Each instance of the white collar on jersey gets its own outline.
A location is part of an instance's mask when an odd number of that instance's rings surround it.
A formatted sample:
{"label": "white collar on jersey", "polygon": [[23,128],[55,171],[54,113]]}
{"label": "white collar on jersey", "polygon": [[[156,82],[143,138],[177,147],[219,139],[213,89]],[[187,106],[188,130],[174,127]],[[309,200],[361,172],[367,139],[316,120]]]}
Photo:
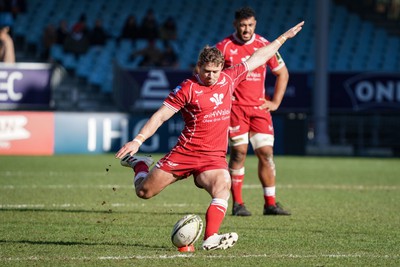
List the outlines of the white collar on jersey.
{"label": "white collar on jersey", "polygon": [[255,39],[256,35],[255,33],[254,33],[249,41],[245,42],[244,42],[237,37],[237,31],[236,30],[233,34],[232,33],[233,37],[235,40],[236,41],[242,44],[246,44],[247,45],[253,43]]}

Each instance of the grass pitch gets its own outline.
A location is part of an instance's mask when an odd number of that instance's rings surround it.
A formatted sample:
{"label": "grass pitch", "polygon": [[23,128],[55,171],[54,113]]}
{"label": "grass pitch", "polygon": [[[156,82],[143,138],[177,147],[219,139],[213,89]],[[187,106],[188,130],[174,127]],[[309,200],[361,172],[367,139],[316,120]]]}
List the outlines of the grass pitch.
{"label": "grass pitch", "polygon": [[201,241],[197,241],[195,253],[179,253],[170,240],[170,233],[175,222],[185,214],[195,213],[204,218],[210,199],[206,192],[195,188],[192,177],[170,186],[153,199],[143,200],[136,197],[132,188],[132,173],[130,169],[121,167],[111,154],[99,155],[61,155],[49,157],[0,156],[0,266],[222,266],[400,266],[400,159],[352,158],[276,157],[277,175],[277,200],[292,212],[293,216],[271,217],[262,215],[263,196],[257,177],[257,160],[252,156],[248,157],[243,195],[246,205],[254,216],[244,218],[231,216],[231,203],[220,232],[236,231],[239,235],[238,243],[232,248],[225,251],[201,251]]}

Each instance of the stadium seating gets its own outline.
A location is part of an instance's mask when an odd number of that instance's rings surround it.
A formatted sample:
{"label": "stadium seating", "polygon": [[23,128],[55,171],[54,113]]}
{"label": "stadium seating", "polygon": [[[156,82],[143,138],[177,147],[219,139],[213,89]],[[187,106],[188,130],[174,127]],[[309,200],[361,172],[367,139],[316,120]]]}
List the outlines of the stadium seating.
{"label": "stadium seating", "polygon": [[[63,51],[59,44],[51,48],[51,56],[69,69],[73,69],[76,75],[107,92],[111,91],[112,67],[114,62],[127,67],[137,67],[139,60],[129,61],[129,55],[144,44],[140,40],[135,48],[128,40],[116,41],[121,31],[125,18],[130,14],[135,14],[139,23],[149,7],[152,8],[160,25],[168,16],[172,16],[177,20],[179,40],[173,44],[178,51],[181,69],[188,69],[196,60],[199,50],[206,44],[214,44],[223,37],[233,32],[232,24],[234,11],[243,5],[243,1],[209,0],[205,1],[173,0],[134,1],[128,0],[111,1],[105,0],[82,0],[78,1],[70,0],[59,1],[55,0],[28,0],[27,5],[28,12],[17,17],[14,27],[14,34],[24,39],[27,46],[36,46],[40,51],[42,30],[48,24],[58,25],[60,20],[66,19],[71,27],[84,12],[90,28],[97,18],[101,18],[106,29],[112,38],[104,47],[92,48],[85,54],[77,58]],[[332,2],[330,7],[329,58],[329,71],[382,71],[395,72],[400,70],[400,40],[398,36],[389,36],[384,29],[376,27],[370,22],[361,20],[358,15],[350,13],[342,6],[336,5]],[[315,33],[316,11],[312,0],[273,0],[269,1],[255,0],[250,4],[257,12],[258,17],[257,32],[272,40],[279,34],[301,20],[305,20],[307,24],[300,36],[282,46],[281,53],[291,71],[312,71],[314,67]]]}

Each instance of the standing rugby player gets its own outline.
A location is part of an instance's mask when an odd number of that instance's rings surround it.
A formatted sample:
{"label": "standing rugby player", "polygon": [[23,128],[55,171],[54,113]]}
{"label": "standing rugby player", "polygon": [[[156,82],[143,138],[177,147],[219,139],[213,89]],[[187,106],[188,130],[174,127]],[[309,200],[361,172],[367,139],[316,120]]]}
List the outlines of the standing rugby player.
{"label": "standing rugby player", "polygon": [[[248,149],[248,143],[250,142],[258,158],[258,177],[263,188],[264,202],[263,215],[291,215],[275,201],[275,185],[276,173],[273,157],[274,131],[271,113],[279,108],[285,92],[289,77],[288,71],[280,54],[276,52],[266,63],[252,71],[245,80],[239,84],[235,90],[231,118],[229,135],[230,155],[229,165],[232,182],[232,190],[233,201],[232,214],[238,216],[251,216],[244,203],[242,193],[242,187],[245,174],[245,161]],[[235,32],[218,43],[216,47],[225,55],[225,69],[246,60],[257,50],[269,44],[267,40],[255,32],[257,22],[254,10],[248,7],[244,7],[235,12],[234,26]],[[265,98],[265,82],[268,67],[276,77],[273,99]]]}

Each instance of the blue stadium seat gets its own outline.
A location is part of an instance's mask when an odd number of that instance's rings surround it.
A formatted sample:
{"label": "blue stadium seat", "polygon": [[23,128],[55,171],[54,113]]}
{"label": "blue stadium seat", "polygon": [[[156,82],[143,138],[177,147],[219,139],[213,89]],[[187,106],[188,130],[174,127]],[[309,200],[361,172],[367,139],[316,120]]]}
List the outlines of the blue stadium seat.
{"label": "blue stadium seat", "polygon": [[[153,8],[160,25],[168,15],[175,17],[178,22],[178,40],[173,43],[175,50],[179,53],[180,68],[185,69],[189,68],[196,60],[199,50],[206,44],[214,45],[217,41],[233,32],[232,20],[235,10],[245,4],[241,1],[208,0],[213,12],[204,7],[204,3],[187,0],[168,0],[141,1],[121,0],[117,1],[99,0],[82,0],[78,1],[70,0],[59,1],[53,0],[28,0],[27,5],[28,12],[17,17],[14,26],[14,35],[22,36],[27,44],[41,46],[41,36],[44,26],[50,23],[57,25],[61,19],[67,19],[70,26],[77,21],[81,13],[86,13],[89,27],[93,26],[94,21],[98,18],[102,19],[104,26],[108,31],[113,40],[95,54],[92,50],[78,59],[64,53],[60,46],[54,46],[51,50],[52,57],[70,68],[74,68],[78,76],[82,77],[95,84],[103,84],[105,75],[109,84],[110,77],[103,72],[112,73],[110,69],[115,59],[124,66],[137,67],[140,57],[130,62],[128,57],[132,51],[146,46],[146,41],[138,40],[136,47],[130,46],[128,41],[123,40],[117,45],[115,40],[121,32],[125,18],[130,14],[135,14],[139,25],[148,8]],[[376,70],[399,71],[400,63],[400,37],[389,37],[385,31],[368,22],[364,21],[357,15],[351,13],[344,7],[331,2],[330,26],[329,67],[333,71],[360,70],[371,71]],[[304,19],[308,24],[297,38],[285,44],[281,51],[291,70],[312,71],[314,67],[315,35],[316,12],[314,0],[273,0],[269,1],[259,0],[254,0],[250,3],[256,11],[258,17],[257,32],[271,40],[275,39],[278,35],[298,21]],[[214,12],[219,12],[217,17]],[[286,18],[281,20],[275,18]]]}
{"label": "blue stadium seat", "polygon": [[62,64],[66,69],[75,70],[76,66],[77,66],[77,62],[78,62],[75,56],[71,53],[65,53],[62,59]]}
{"label": "blue stadium seat", "polygon": [[59,44],[54,44],[50,49],[50,55],[55,61],[60,62],[61,62],[64,56],[64,53],[63,46]]}

